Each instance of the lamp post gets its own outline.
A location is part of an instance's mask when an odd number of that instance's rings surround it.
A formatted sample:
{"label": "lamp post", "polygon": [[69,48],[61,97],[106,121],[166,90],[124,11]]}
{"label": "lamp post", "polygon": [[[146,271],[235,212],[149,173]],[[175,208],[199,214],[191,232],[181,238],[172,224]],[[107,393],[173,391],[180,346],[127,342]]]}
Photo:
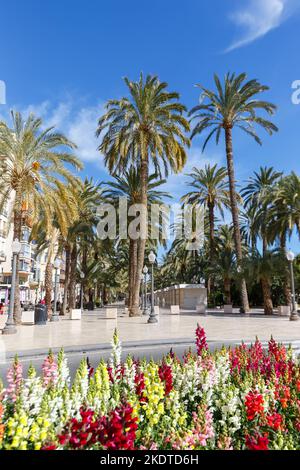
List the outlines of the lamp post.
{"label": "lamp post", "polygon": [[82,272],[80,274],[81,282],[81,286],[80,301],[80,305],[81,311],[83,314],[83,285],[84,273]]}
{"label": "lamp post", "polygon": [[58,279],[57,281],[58,274],[58,270],[60,267],[60,260],[58,259],[57,258],[54,262],[55,275],[54,292],[54,300],[53,313],[51,317],[51,321],[54,322],[59,320],[59,316],[57,310],[57,298],[58,294],[57,290],[58,286]]}
{"label": "lamp post", "polygon": [[11,290],[8,316],[6,324],[1,334],[13,334],[17,332],[15,325],[13,316],[14,310],[15,287],[16,281],[16,276],[17,264],[18,256],[21,250],[21,244],[18,239],[15,239],[12,244],[12,252],[13,254],[12,269]]}
{"label": "lamp post", "polygon": [[154,305],[154,262],[155,264],[156,257],[153,251],[151,251],[148,257],[149,262],[151,265],[151,306],[150,315],[148,321],[148,323],[157,323],[158,321],[156,314],[155,316]]}
{"label": "lamp post", "polygon": [[287,260],[289,261],[290,265],[291,284],[292,292],[292,308],[290,316],[290,321],[295,321],[299,320],[298,314],[296,308],[295,295],[295,291],[294,272],[293,263],[295,258],[295,254],[291,251],[288,251],[286,254]]}
{"label": "lamp post", "polygon": [[148,267],[146,266],[145,265],[143,269],[144,281],[144,302],[143,311],[143,315],[147,315],[148,312],[146,311],[148,310],[147,305],[147,281]]}

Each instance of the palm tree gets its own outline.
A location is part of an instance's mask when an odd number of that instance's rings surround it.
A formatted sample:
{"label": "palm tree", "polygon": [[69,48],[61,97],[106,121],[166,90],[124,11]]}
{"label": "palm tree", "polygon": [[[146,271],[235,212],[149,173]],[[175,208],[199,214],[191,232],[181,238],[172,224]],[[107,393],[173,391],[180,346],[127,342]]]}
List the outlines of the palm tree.
{"label": "palm tree", "polygon": [[[229,183],[231,207],[234,231],[235,246],[238,264],[242,262],[242,249],[241,236],[239,224],[239,211],[237,197],[233,155],[232,132],[234,127],[242,130],[255,139],[258,144],[262,143],[256,132],[254,125],[258,125],[267,131],[271,135],[279,129],[271,122],[258,115],[257,111],[265,111],[270,115],[274,114],[276,108],[274,104],[256,99],[257,95],[267,90],[268,87],[260,84],[257,80],[246,81],[247,75],[244,73],[237,75],[228,73],[225,77],[223,86],[220,80],[216,74],[214,79],[217,90],[213,91],[206,89],[202,85],[198,85],[201,90],[202,103],[193,108],[189,113],[193,120],[198,120],[192,132],[191,138],[209,129],[209,133],[204,142],[203,147],[203,151],[211,138],[215,136],[217,145],[223,131],[225,136],[227,164]],[[249,305],[247,289],[245,279],[241,278],[241,293],[242,307],[244,312],[249,312]]]}
{"label": "palm tree", "polygon": [[273,190],[274,186],[282,175],[282,173],[275,171],[273,167],[260,167],[259,172],[254,172],[254,176],[249,178],[248,183],[242,190],[241,194],[244,200],[245,209],[251,209],[256,211],[256,218],[258,227],[258,231],[261,237],[263,245],[263,252],[266,252],[268,247],[267,232],[267,214],[273,199]]}
{"label": "palm tree", "polygon": [[155,174],[160,175],[162,166],[166,175],[169,167],[176,172],[182,169],[186,160],[186,154],[185,145],[189,145],[189,139],[184,135],[189,129],[189,125],[183,114],[186,109],[179,101],[179,93],[167,91],[167,83],[159,81],[158,77],[148,75],[145,80],[141,73],[139,81],[134,82],[125,77],[125,82],[128,88],[130,96],[117,100],[109,100],[106,106],[107,110],[99,120],[97,132],[98,137],[104,131],[99,150],[104,154],[106,166],[113,175],[121,172],[129,165],[134,165],[140,169],[141,178],[140,203],[143,207],[142,218],[138,251],[136,275],[134,281],[134,290],[130,315],[134,316],[140,314],[139,307],[139,297],[141,276],[143,267],[147,232],[147,191],[150,161],[153,163]]}
{"label": "palm tree", "polygon": [[[268,235],[271,243],[278,241],[283,256],[286,256],[286,250],[287,240],[291,238],[291,236],[295,228],[300,236],[300,179],[293,171],[291,174],[282,178],[275,186],[272,195],[272,205],[268,212]],[[286,305],[290,305],[291,301],[291,292],[289,282],[289,274],[287,270],[285,277],[284,286],[284,294],[286,301]]]}
{"label": "palm tree", "polygon": [[[53,286],[53,266],[55,258],[58,254],[63,252],[65,246],[64,241],[67,235],[69,227],[78,216],[77,205],[74,196],[74,191],[68,186],[63,186],[54,192],[53,205],[48,208],[47,215],[43,212],[41,213],[38,221],[33,225],[30,238],[36,242],[36,254],[46,252],[45,285],[45,298],[48,318],[50,318],[52,311],[51,305]],[[67,275],[65,281],[65,293],[67,286]],[[50,213],[52,214],[52,219],[48,218]]]}
{"label": "palm tree", "polygon": [[224,287],[224,303],[228,305],[232,304],[231,295],[231,283],[236,273],[236,258],[234,248],[234,240],[233,227],[227,225],[223,225],[218,227],[218,231],[216,241],[216,255],[215,264],[213,265],[213,269],[216,269],[217,273],[222,276]]}
{"label": "palm tree", "polygon": [[[54,127],[43,129],[42,120],[31,114],[25,121],[19,112],[12,111],[12,129],[4,122],[0,122],[0,209],[13,193],[14,197],[13,210],[14,239],[21,239],[22,225],[34,222],[42,210],[50,222],[52,214],[49,210],[54,200],[53,191],[62,186],[65,181],[73,184],[74,178],[66,164],[78,169],[83,166],[71,151],[76,146],[63,135],[54,131]],[[21,322],[19,275],[17,268],[15,299],[15,320],[17,324]]]}
{"label": "palm tree", "polygon": [[[245,209],[249,208],[249,214],[252,214],[255,210],[255,219],[254,224],[256,227],[256,234],[259,235],[262,241],[262,253],[261,266],[264,266],[266,259],[267,261],[268,242],[268,238],[267,234],[268,228],[267,220],[268,212],[272,203],[273,187],[282,175],[282,173],[276,171],[271,167],[260,167],[259,172],[254,172],[254,176],[249,178],[248,183],[243,189],[241,194],[244,199],[244,203]],[[261,280],[265,309],[265,311],[269,314],[273,312],[273,305],[271,295],[271,278],[262,275]],[[257,256],[254,260],[258,260]]]}
{"label": "palm tree", "polygon": [[249,258],[244,260],[244,273],[249,282],[250,283],[257,282],[261,284],[262,288],[264,304],[264,312],[267,316],[273,314],[273,308],[272,293],[271,289],[273,277],[283,270],[283,258],[277,251],[265,250],[263,254],[262,254],[257,251],[253,252]]}
{"label": "palm tree", "polygon": [[[115,175],[114,180],[106,183],[108,189],[103,191],[103,196],[112,201],[118,209],[118,202],[121,197],[126,198],[129,207],[140,202],[141,175],[138,169],[132,166],[127,170],[121,176]],[[157,179],[157,174],[151,174],[148,178],[148,189],[147,193],[148,205],[148,209],[149,221],[151,212],[149,209],[151,204],[163,204],[163,199],[167,199],[171,196],[167,193],[159,190],[160,186],[166,183],[166,179]],[[128,300],[129,310],[132,305],[134,286],[134,280],[136,277],[138,246],[137,240],[130,237],[129,242],[128,287],[129,285]],[[121,239],[119,243],[123,243]]]}
{"label": "palm tree", "polygon": [[[77,266],[81,257],[82,272],[86,275],[87,267],[87,259],[90,248],[96,240],[96,227],[98,222],[97,209],[98,205],[103,201],[100,184],[94,184],[93,179],[87,180],[77,186],[74,190],[74,195],[77,204],[78,216],[69,228],[65,244],[66,254],[66,273],[68,273],[68,279],[66,279],[66,287],[65,292],[68,292],[69,309],[74,309],[76,304]],[[85,277],[82,284],[85,290]],[[65,310],[66,305],[63,306]]]}
{"label": "palm tree", "polygon": [[[227,171],[225,167],[218,168],[217,164],[212,166],[208,164],[202,169],[193,168],[191,173],[188,176],[193,179],[189,185],[194,189],[182,197],[181,201],[188,204],[204,206],[208,210],[209,228],[209,236],[210,250],[209,255],[210,263],[213,264],[215,256],[215,212],[219,211],[223,219],[224,216],[224,207],[228,208],[230,205],[229,188],[227,180]],[[213,289],[213,276],[211,276],[208,283],[208,287],[209,294]]]}

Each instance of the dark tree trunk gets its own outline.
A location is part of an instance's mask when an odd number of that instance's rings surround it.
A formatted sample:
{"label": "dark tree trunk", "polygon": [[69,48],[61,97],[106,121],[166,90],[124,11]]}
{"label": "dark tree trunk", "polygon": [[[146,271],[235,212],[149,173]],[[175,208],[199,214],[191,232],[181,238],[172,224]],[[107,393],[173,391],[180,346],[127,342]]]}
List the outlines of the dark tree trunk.
{"label": "dark tree trunk", "polygon": [[[241,263],[243,258],[242,249],[241,236],[239,224],[239,211],[237,201],[235,185],[235,177],[233,160],[232,137],[232,127],[228,126],[225,129],[226,153],[230,193],[231,209],[233,222],[234,232],[234,237],[237,260],[239,264]],[[240,287],[241,291],[241,295],[242,309],[244,313],[250,312],[247,288],[245,279],[242,277]]]}
{"label": "dark tree trunk", "polygon": [[224,279],[224,300],[226,305],[231,305],[231,281],[229,277],[225,276]]}
{"label": "dark tree trunk", "polygon": [[62,305],[61,312],[62,315],[66,315],[67,307],[68,303],[69,281],[70,283],[70,247],[67,243],[65,249],[65,273],[64,292],[64,296]]}
{"label": "dark tree trunk", "polygon": [[48,262],[45,269],[45,303],[47,311],[47,315],[48,319],[50,319],[52,314],[52,308],[51,304],[53,287],[53,265],[49,260]]}
{"label": "dark tree trunk", "polygon": [[76,282],[77,260],[77,250],[76,241],[73,246],[71,251],[70,268],[70,273],[69,294],[69,309],[75,309],[76,305]]}
{"label": "dark tree trunk", "polygon": [[128,304],[129,310],[132,306],[133,298],[134,280],[136,276],[137,260],[137,251],[138,245],[137,240],[131,240],[130,238],[129,245],[129,271],[128,276],[129,274],[129,287]]}
{"label": "dark tree trunk", "polygon": [[270,283],[268,279],[262,279],[261,282],[263,295],[264,307],[264,313],[267,315],[272,315],[273,313],[273,304],[271,294],[271,288]]}
{"label": "dark tree trunk", "polygon": [[[214,266],[215,256],[215,223],[214,208],[214,204],[209,202],[208,206],[209,220],[210,241],[209,239],[210,245],[210,255],[209,253],[210,266]],[[210,303],[214,306],[215,305],[214,286],[214,278],[213,274],[210,274],[208,280],[208,294]]]}
{"label": "dark tree trunk", "polygon": [[[15,288],[14,305],[14,321],[16,325],[21,324],[21,316],[22,316],[20,300],[20,290],[19,267],[19,255],[17,255],[16,270]],[[14,227],[13,240],[17,239],[21,242],[22,234],[22,210],[14,210]]]}
{"label": "dark tree trunk", "polygon": [[147,235],[147,223],[148,219],[147,214],[147,203],[148,181],[148,159],[144,158],[141,162],[141,203],[144,208],[144,212],[141,216],[141,226],[140,228],[141,232],[140,237],[138,242],[137,263],[136,271],[134,279],[133,291],[132,300],[132,305],[129,311],[129,316],[138,316],[142,314],[139,307],[140,290],[142,270],[144,265],[144,260],[145,250]]}
{"label": "dark tree trunk", "polygon": [[[290,276],[288,271],[287,269],[284,277],[283,292],[285,301],[285,305],[291,305],[292,301],[292,297],[290,283]],[[286,254],[286,234],[285,232],[281,235],[280,240],[280,246],[282,253],[285,258]]]}

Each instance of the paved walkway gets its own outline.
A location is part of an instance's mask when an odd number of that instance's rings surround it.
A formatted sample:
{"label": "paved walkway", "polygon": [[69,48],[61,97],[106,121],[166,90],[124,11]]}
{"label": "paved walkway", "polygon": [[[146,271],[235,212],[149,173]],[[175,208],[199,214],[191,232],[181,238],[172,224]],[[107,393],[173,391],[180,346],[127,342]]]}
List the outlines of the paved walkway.
{"label": "paved walkway", "polygon": [[[99,347],[108,347],[115,328],[118,329],[121,340],[133,345],[148,344],[174,344],[193,340],[197,323],[204,327],[209,341],[222,342],[228,342],[253,341],[257,335],[262,341],[268,340],[272,334],[277,341],[300,341],[300,322],[290,322],[288,318],[275,316],[269,317],[258,314],[252,316],[245,316],[236,314],[228,315],[219,312],[205,316],[190,312],[183,312],[179,315],[171,315],[164,311],[160,316],[158,324],[147,324],[147,317],[130,318],[120,314],[117,320],[105,319],[102,310],[84,313],[82,320],[70,320],[61,318],[59,322],[49,323],[45,326],[28,326],[24,325],[19,327],[17,334],[9,336],[0,335],[0,356],[10,356],[14,353],[25,355],[45,352],[50,348],[56,349],[63,347],[71,351],[77,351]],[[3,326],[4,320],[3,316],[0,320],[0,330]]]}

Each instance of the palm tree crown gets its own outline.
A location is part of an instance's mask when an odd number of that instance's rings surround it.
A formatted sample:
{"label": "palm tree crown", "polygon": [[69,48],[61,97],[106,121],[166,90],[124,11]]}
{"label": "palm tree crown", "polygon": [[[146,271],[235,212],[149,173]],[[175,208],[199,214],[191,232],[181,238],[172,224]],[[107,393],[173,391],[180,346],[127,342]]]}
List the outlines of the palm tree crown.
{"label": "palm tree crown", "polygon": [[175,92],[167,92],[167,82],[160,82],[158,77],[148,75],[145,80],[141,73],[139,81],[134,82],[125,77],[125,82],[129,91],[129,98],[108,101],[106,113],[99,119],[97,133],[98,137],[105,130],[99,149],[104,154],[106,164],[111,172],[117,172],[129,163],[136,163],[140,160],[152,160],[156,173],[160,174],[160,164],[162,163],[167,173],[168,165],[175,171],[179,171],[183,166],[186,160],[186,154],[184,146],[189,144],[189,140],[184,133],[189,130],[189,125],[183,114],[186,109],[179,101],[179,94]]}
{"label": "palm tree crown", "polygon": [[[193,120],[198,121],[192,132],[192,138],[197,134],[201,133],[205,130],[210,130],[209,134],[205,140],[203,147],[204,150],[211,137],[215,135],[217,144],[219,141],[222,129],[237,127],[241,129],[254,138],[257,143],[262,143],[255,130],[255,124],[265,129],[271,135],[279,129],[272,122],[257,115],[257,111],[264,111],[271,115],[275,112],[276,106],[270,102],[258,100],[254,98],[256,95],[268,90],[268,87],[259,83],[256,79],[248,81],[246,81],[247,75],[244,73],[237,75],[228,73],[225,77],[223,86],[218,76],[214,74],[214,79],[217,90],[216,92],[208,90],[201,85],[197,85],[201,90],[201,97],[202,103],[193,108],[189,113]],[[208,99],[207,105],[203,102]]]}

